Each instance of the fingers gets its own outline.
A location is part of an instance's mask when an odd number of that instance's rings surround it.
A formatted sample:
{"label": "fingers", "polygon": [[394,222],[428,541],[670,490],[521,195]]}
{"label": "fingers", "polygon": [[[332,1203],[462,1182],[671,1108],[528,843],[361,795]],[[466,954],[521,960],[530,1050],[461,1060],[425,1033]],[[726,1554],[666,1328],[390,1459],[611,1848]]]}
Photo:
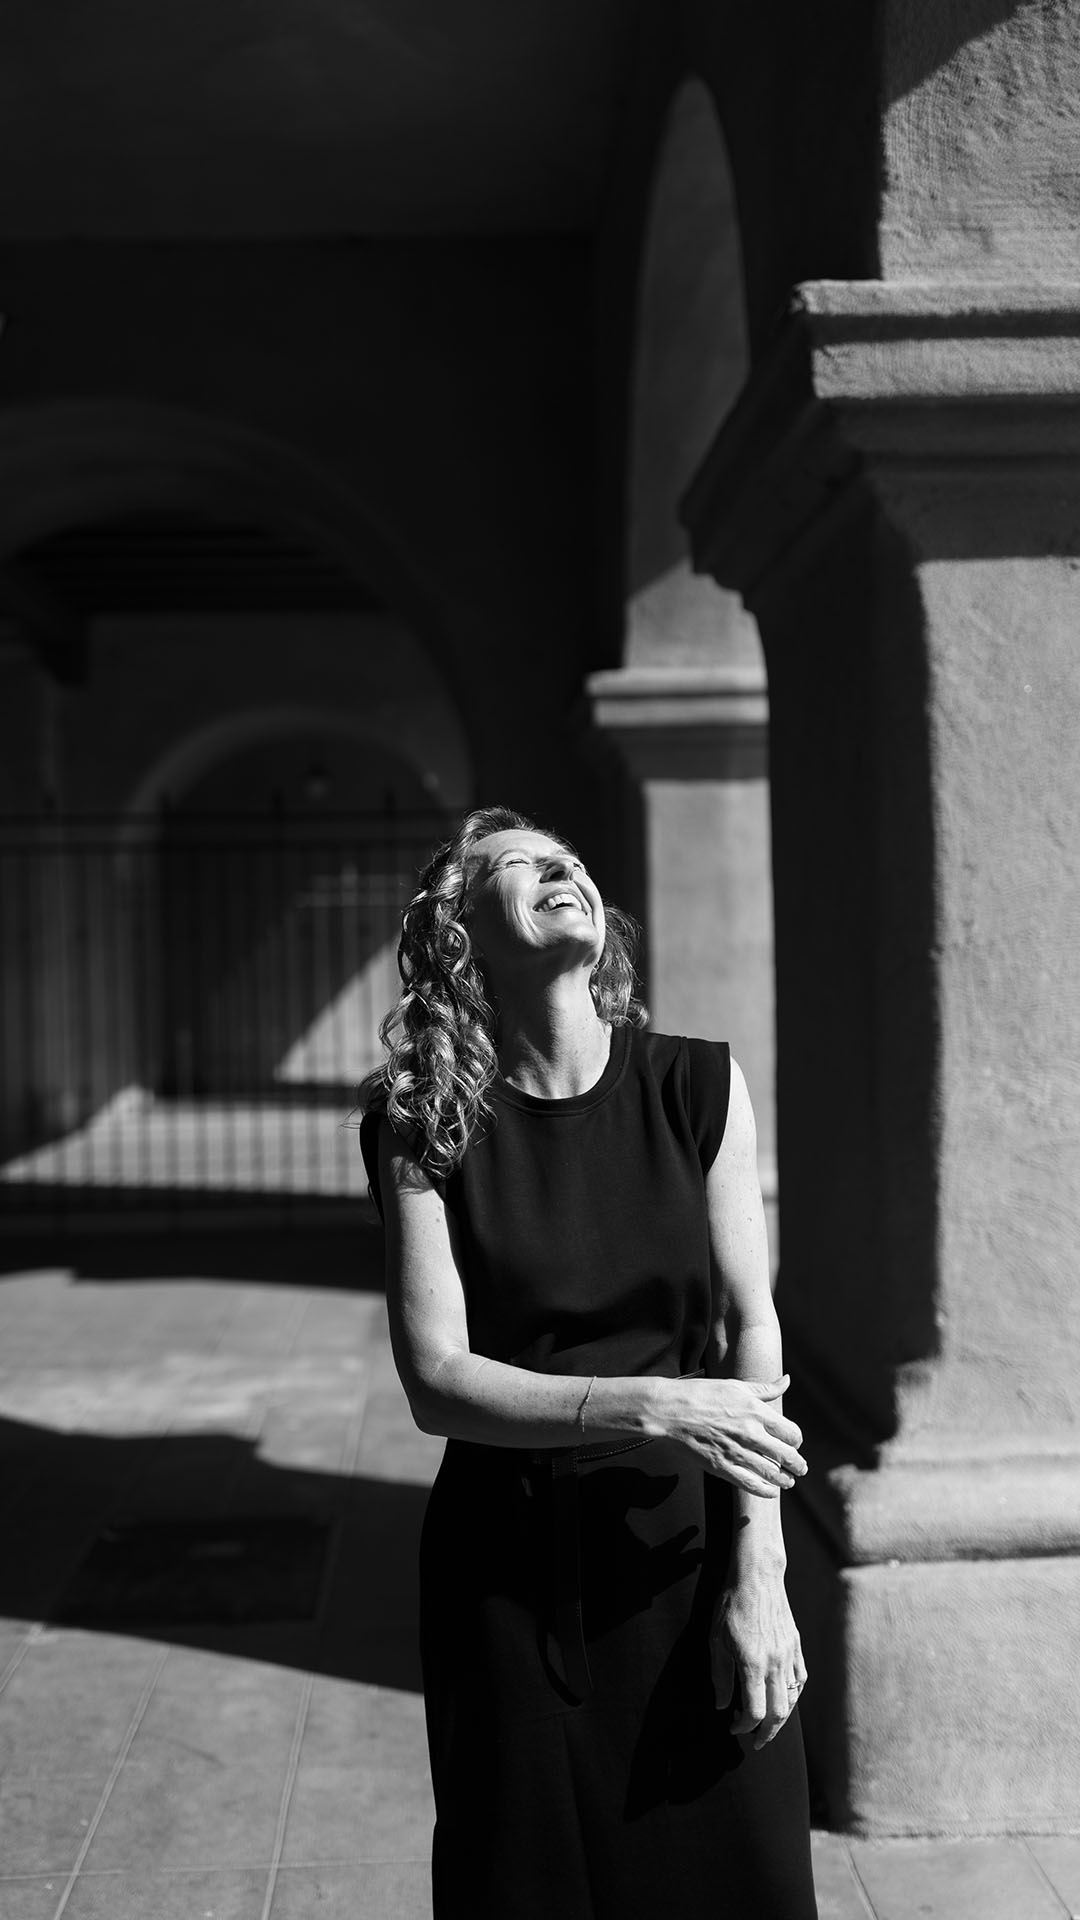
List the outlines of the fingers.
{"label": "fingers", "polygon": [[714,1470],[743,1490],[765,1497],[776,1497],[781,1491],[790,1489],[807,1471],[805,1461],[788,1450],[783,1450],[783,1457],[760,1437],[751,1433],[742,1436],[741,1441],[729,1441],[726,1447],[717,1448]]}
{"label": "fingers", "polygon": [[774,1669],[770,1672],[766,1685],[766,1711],[754,1735],[754,1747],[759,1749],[769,1742],[783,1726],[797,1698],[797,1693],[789,1689],[782,1670]]}
{"label": "fingers", "polygon": [[765,1431],[751,1425],[740,1430],[739,1438],[742,1443],[739,1452],[740,1459],[752,1465],[755,1470],[780,1483],[791,1485],[794,1479],[803,1477],[807,1471],[806,1462],[796,1448],[774,1439]]}
{"label": "fingers", "polygon": [[732,1723],[733,1732],[744,1737],[752,1737],[765,1719],[768,1705],[765,1673],[762,1669],[741,1661],[740,1672],[742,1707]]}
{"label": "fingers", "polygon": [[733,1458],[717,1459],[711,1470],[743,1491],[764,1498],[773,1499],[795,1483],[792,1476],[759,1455],[740,1453]]}
{"label": "fingers", "polygon": [[744,1436],[748,1442],[773,1462],[789,1473],[801,1478],[806,1471],[806,1463],[798,1450],[802,1440],[801,1430],[793,1423],[766,1416],[757,1432],[751,1427]]}
{"label": "fingers", "polygon": [[757,1751],[776,1737],[796,1705],[806,1680],[806,1671],[799,1648],[793,1663],[770,1668],[767,1673],[745,1666],[741,1668],[743,1707],[732,1723],[732,1731],[750,1740]]}
{"label": "fingers", "polygon": [[761,1413],[761,1424],[766,1432],[780,1442],[792,1448],[799,1448],[803,1438],[802,1431],[796,1423],[766,1408]]}
{"label": "fingers", "polygon": [[769,1400],[780,1398],[790,1384],[790,1376],[785,1373],[772,1382],[752,1382],[748,1383],[760,1399]]}
{"label": "fingers", "polygon": [[761,1498],[773,1498],[807,1473],[807,1466],[798,1449],[803,1437],[798,1426],[773,1409],[759,1395],[778,1394],[788,1382],[787,1374],[771,1383],[725,1380],[702,1381],[692,1394],[693,1411],[686,1423],[690,1430],[679,1434],[709,1471],[727,1479],[740,1490]]}
{"label": "fingers", "polygon": [[775,1397],[773,1387],[780,1390],[788,1383],[789,1376],[784,1375],[772,1387],[758,1383],[744,1383],[759,1402],[758,1406],[752,1409],[753,1418],[765,1441],[755,1437],[754,1444],[785,1464],[789,1470],[798,1474],[806,1470],[798,1452],[803,1440],[802,1430],[796,1423],[764,1403]]}

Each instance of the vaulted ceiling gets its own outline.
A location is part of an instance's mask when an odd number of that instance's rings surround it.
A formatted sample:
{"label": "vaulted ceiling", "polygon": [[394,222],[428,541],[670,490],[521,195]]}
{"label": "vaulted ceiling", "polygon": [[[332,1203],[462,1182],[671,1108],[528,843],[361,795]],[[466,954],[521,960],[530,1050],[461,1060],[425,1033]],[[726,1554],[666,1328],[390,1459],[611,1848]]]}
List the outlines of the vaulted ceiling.
{"label": "vaulted ceiling", "polygon": [[618,109],[620,79],[637,9],[629,0],[296,0],[36,0],[7,10],[0,36],[0,233],[10,239],[108,237],[567,231],[590,227],[595,219]]}

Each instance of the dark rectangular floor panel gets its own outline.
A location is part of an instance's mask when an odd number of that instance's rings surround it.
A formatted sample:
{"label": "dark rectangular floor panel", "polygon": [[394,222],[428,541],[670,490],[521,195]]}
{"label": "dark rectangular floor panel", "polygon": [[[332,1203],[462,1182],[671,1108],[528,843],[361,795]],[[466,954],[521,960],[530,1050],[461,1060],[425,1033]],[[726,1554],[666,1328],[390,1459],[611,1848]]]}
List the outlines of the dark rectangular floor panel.
{"label": "dark rectangular floor panel", "polygon": [[304,1516],[253,1516],[136,1523],[104,1529],[60,1596],[52,1617],[60,1622],[120,1630],[150,1625],[246,1624],[255,1622],[308,1621],[317,1614],[332,1530],[331,1523]]}

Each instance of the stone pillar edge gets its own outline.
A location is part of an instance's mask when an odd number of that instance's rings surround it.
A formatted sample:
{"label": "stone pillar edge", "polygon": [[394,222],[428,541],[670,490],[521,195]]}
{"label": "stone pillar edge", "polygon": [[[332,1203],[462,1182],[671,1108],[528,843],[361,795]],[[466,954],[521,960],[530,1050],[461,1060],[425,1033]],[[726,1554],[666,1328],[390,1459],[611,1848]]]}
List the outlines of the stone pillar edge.
{"label": "stone pillar edge", "polygon": [[793,569],[803,543],[825,536],[867,495],[879,468],[924,469],[965,483],[992,461],[1028,462],[1035,470],[1080,459],[1080,287],[1076,284],[1014,288],[899,286],[878,282],[813,282],[797,289],[792,309],[769,350],[762,356],[683,499],[682,518],[690,536],[694,565],[740,593],[753,611]]}

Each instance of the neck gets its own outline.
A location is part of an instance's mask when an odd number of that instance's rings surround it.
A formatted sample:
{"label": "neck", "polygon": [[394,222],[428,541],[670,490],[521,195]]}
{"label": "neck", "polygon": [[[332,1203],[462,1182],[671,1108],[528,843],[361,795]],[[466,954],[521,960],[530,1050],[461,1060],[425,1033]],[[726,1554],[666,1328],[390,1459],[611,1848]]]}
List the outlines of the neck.
{"label": "neck", "polygon": [[504,1078],[520,1091],[541,1098],[571,1098],[589,1090],[602,1075],[610,1053],[610,1028],[598,1015],[588,989],[588,977],[584,974],[562,975],[533,988],[527,996],[499,995],[499,1065]]}

